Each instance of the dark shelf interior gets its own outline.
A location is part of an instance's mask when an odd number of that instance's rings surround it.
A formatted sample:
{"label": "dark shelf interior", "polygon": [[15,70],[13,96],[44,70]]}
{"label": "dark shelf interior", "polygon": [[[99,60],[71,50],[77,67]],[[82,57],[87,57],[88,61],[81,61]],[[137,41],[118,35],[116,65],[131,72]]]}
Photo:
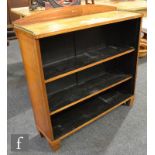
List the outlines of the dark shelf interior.
{"label": "dark shelf interior", "polygon": [[71,103],[87,96],[101,90],[118,82],[127,78],[131,77],[131,75],[120,73],[110,73],[106,72],[104,73],[103,73],[97,77],[93,79],[89,80],[86,82],[80,83],[76,85],[74,85],[68,88],[66,88],[62,90],[57,93],[48,96],[49,103],[49,107],[51,112],[63,107]]}
{"label": "dark shelf interior", "polygon": [[88,69],[71,75],[55,81],[47,84],[46,85],[48,97],[50,112],[53,112],[85,97],[95,93],[112,85],[128,78],[132,78],[133,76],[133,67],[131,59],[132,59],[133,55],[133,53],[129,53],[131,54],[125,55],[117,59],[112,60],[96,66],[92,67]]}
{"label": "dark shelf interior", "polygon": [[60,137],[78,127],[90,120],[94,118],[100,114],[111,108],[119,103],[132,96],[131,92],[128,90],[129,82],[126,83],[128,83],[127,85],[123,84],[105,92],[90,99],[74,106],[69,108],[69,109],[63,111],[52,116],[51,117],[52,124],[53,126],[54,138],[56,139]]}
{"label": "dark shelf interior", "polygon": [[41,39],[40,38],[41,56],[42,60],[45,79],[46,80],[62,74],[85,66],[113,56],[126,51],[127,50],[133,49],[135,54],[133,58],[136,58],[138,46],[137,45],[137,41],[138,35],[132,35],[134,34],[138,34],[137,32],[139,24],[139,20],[135,19],[136,20],[130,20],[96,27],[63,34],[45,38]]}
{"label": "dark shelf interior", "polygon": [[101,60],[111,57],[124,52],[128,50],[133,50],[134,52],[134,48],[132,47],[126,46],[126,47],[106,46],[108,47],[97,48],[94,50],[90,50],[92,49],[87,50],[87,52],[83,52],[82,54],[75,56],[70,57],[62,60],[57,61],[53,63],[49,64],[48,65],[44,67],[44,71],[45,79],[48,79],[64,73],[80,68],[92,63],[94,63]]}
{"label": "dark shelf interior", "polygon": [[[132,20],[128,20],[105,25],[58,35],[40,39],[41,56],[46,85],[46,89],[49,103],[49,108],[51,113],[53,112],[51,119],[53,130],[55,140],[56,139],[73,130],[90,120],[128,98],[134,95],[135,79],[137,61],[140,24],[140,19],[136,19]],[[132,50],[134,51],[111,60],[83,70],[51,81],[49,79],[57,76],[77,69],[104,59],[112,57],[127,51],[128,50]],[[108,87],[109,86],[113,86],[113,87],[97,95],[75,105],[62,110],[63,107]],[[114,86],[113,85],[126,79],[127,80]],[[60,108],[62,111],[55,113]]]}

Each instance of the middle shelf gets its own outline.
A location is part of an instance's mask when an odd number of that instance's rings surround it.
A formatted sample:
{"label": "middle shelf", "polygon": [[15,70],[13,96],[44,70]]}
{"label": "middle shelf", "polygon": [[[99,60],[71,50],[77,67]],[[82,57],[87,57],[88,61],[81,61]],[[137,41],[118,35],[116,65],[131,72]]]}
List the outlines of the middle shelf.
{"label": "middle shelf", "polygon": [[74,85],[56,93],[51,95],[49,93],[48,97],[50,110],[50,114],[52,115],[61,111],[76,104],[92,97],[111,88],[131,79],[133,77],[129,74],[119,73],[115,73],[103,72],[102,74],[97,77],[87,81],[88,82],[82,82],[78,84]]}

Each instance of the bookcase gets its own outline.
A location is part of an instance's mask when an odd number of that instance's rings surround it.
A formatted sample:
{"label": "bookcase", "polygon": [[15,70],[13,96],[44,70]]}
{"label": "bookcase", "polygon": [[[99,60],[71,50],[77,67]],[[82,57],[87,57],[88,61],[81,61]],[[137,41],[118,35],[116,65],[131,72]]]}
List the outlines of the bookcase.
{"label": "bookcase", "polygon": [[41,136],[45,137],[53,150],[57,150],[60,146],[60,143],[63,139],[81,129],[123,104],[133,105],[136,77],[137,59],[137,55],[139,47],[139,39],[141,20],[141,15],[137,13],[124,12],[120,11],[111,11],[109,12],[99,13],[56,20],[43,22],[40,21],[36,23],[26,24],[24,22],[28,23],[29,18],[20,19],[14,23],[14,27],[19,40],[26,75],[37,129]]}

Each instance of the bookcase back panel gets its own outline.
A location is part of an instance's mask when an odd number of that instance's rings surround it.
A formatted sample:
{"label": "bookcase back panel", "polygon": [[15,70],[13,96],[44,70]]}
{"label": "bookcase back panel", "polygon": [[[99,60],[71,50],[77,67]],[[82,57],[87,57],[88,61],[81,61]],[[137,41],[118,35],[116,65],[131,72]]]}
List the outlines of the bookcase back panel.
{"label": "bookcase back panel", "polygon": [[58,61],[60,61],[64,59],[66,59],[70,57],[75,56],[74,41],[73,37],[73,33],[66,33],[68,34],[64,34],[56,36],[45,38],[40,40],[41,53],[42,57],[42,62],[44,66],[49,65]]}
{"label": "bookcase back panel", "polygon": [[95,51],[99,49],[103,49],[105,46],[105,38],[104,40],[105,36],[102,33],[102,27],[94,27],[96,28],[92,28],[80,31],[75,32],[75,39],[76,51],[76,55],[79,55],[89,51]]}
{"label": "bookcase back panel", "polygon": [[105,77],[107,73],[108,73],[112,75],[116,75],[121,73],[131,75],[133,76],[134,72],[134,69],[132,65],[133,62],[131,61],[133,56],[133,53],[129,53],[131,54],[128,54],[124,56],[118,58],[107,62],[93,67],[83,71],[77,73],[77,83],[83,83],[89,81],[89,80],[94,79],[102,75],[104,76],[105,74]]}
{"label": "bookcase back panel", "polygon": [[46,85],[47,91],[48,96],[49,94],[53,94],[68,88],[71,87],[75,86],[76,84],[76,74],[74,74],[69,76],[68,76],[61,79],[55,81]]}
{"label": "bookcase back panel", "polygon": [[138,36],[139,38],[140,23],[140,19],[131,19],[133,20],[129,20],[121,22],[115,23],[108,25],[103,26],[103,35],[107,36],[106,37],[106,41],[107,45],[112,45],[117,47],[130,46],[135,48],[137,46]]}
{"label": "bookcase back panel", "polygon": [[140,34],[136,31],[140,28],[136,26],[139,25],[140,27],[140,19],[134,19],[126,21],[110,24],[106,25],[79,31],[75,32],[76,50],[76,54],[82,54],[82,52],[98,50],[96,49],[102,49],[108,46],[124,47],[127,46],[135,47],[137,44],[137,35]]}

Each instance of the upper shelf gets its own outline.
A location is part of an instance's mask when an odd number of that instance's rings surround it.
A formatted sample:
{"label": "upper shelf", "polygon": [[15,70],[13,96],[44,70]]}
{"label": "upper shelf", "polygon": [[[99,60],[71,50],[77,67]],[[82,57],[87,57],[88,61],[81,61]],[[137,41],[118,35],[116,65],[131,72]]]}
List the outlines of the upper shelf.
{"label": "upper shelf", "polygon": [[[62,8],[54,10],[52,9],[42,12],[32,16],[23,18],[24,19],[17,20],[14,24],[15,29],[19,29],[26,32],[31,35],[35,38],[41,38],[60,34],[88,28],[114,23],[132,19],[142,17],[142,15],[138,13],[127,12],[121,11],[112,11],[117,9],[115,7],[107,6],[86,5],[86,6],[67,7],[62,9]],[[55,18],[52,18],[52,16],[58,14]],[[95,12],[96,7],[100,7],[96,10]],[[61,12],[59,16],[58,13],[60,12]],[[67,15],[62,15],[63,13]]]}
{"label": "upper shelf", "polygon": [[45,83],[48,83],[57,80],[61,78],[75,73],[89,68],[103,63],[108,61],[130,53],[134,51],[134,49],[135,48],[126,46],[122,47],[109,46],[95,50],[87,52],[86,52],[83,54],[73,57],[60,61],[56,63],[53,63],[47,66],[44,66],[44,69]]}

